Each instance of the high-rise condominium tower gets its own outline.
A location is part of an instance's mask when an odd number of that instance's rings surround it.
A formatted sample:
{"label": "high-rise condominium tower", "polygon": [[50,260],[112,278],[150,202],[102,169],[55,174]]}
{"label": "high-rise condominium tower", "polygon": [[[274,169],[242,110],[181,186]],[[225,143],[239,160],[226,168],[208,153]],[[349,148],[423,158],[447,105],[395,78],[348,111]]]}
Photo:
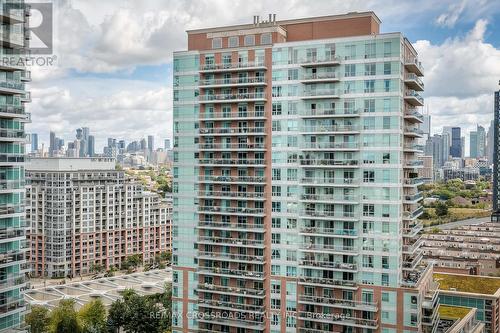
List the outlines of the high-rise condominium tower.
{"label": "high-rise condominium tower", "polygon": [[25,195],[24,184],[24,168],[26,135],[24,131],[24,124],[30,119],[25,112],[25,103],[30,101],[30,95],[25,88],[25,82],[30,80],[30,74],[23,65],[26,55],[25,50],[28,46],[29,32],[27,31],[29,10],[25,6],[24,1],[0,1],[0,18],[1,24],[0,43],[0,115],[1,121],[0,144],[0,223],[0,332],[8,332],[19,329],[23,324],[23,320],[26,308],[22,293],[26,286],[25,275],[28,271],[25,255],[26,251],[26,228],[24,199]]}
{"label": "high-rise condominium tower", "polygon": [[410,42],[400,33],[379,33],[379,20],[373,12],[279,21],[272,14],[265,22],[255,16],[252,24],[188,31],[188,50],[174,54],[174,236],[173,332],[404,332],[433,331],[437,317],[437,293],[431,277],[432,268],[420,265],[419,232],[422,228],[417,219],[422,212],[417,171],[422,164],[415,155],[423,149],[416,142],[422,135],[419,125],[422,121],[422,67]]}

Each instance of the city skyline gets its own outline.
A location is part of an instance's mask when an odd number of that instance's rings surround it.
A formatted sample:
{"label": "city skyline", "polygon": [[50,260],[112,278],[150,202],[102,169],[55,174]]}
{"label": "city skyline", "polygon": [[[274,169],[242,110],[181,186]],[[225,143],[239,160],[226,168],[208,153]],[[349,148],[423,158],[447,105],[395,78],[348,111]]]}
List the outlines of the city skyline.
{"label": "city skyline", "polygon": [[[46,139],[49,130],[53,130],[63,137],[72,137],[71,123],[94,128],[98,149],[108,136],[136,138],[143,134],[142,128],[149,128],[157,143],[172,136],[171,129],[163,124],[171,124],[172,50],[185,48],[185,42],[181,37],[186,29],[246,22],[251,15],[264,15],[268,12],[276,13],[278,18],[306,17],[355,11],[373,10],[380,14],[384,31],[405,31],[419,53],[427,74],[425,99],[433,120],[431,133],[440,132],[445,125],[460,126],[465,134],[473,130],[477,124],[487,128],[492,116],[490,110],[494,107],[487,93],[495,89],[500,71],[497,59],[500,55],[500,36],[493,33],[499,24],[500,3],[483,0],[477,7],[473,1],[422,1],[416,8],[411,1],[370,1],[364,2],[318,1],[313,4],[302,1],[281,4],[258,1],[236,4],[229,17],[223,3],[199,2],[195,7],[189,2],[147,0],[143,2],[121,2],[119,7],[112,2],[74,0],[70,2],[58,2],[56,7],[59,29],[75,29],[73,37],[56,32],[56,51],[59,61],[57,67],[33,68],[33,123],[27,129]],[[125,30],[121,28],[127,20],[131,22]]]}

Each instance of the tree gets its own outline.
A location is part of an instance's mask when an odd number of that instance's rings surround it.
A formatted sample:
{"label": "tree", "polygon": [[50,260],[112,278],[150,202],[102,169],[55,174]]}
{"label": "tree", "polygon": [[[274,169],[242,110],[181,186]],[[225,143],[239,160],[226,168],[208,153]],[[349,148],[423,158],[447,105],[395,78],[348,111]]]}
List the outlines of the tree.
{"label": "tree", "polygon": [[43,333],[47,332],[47,329],[49,317],[48,310],[46,307],[33,305],[30,312],[26,315],[25,319],[26,323],[30,326],[30,333]]}
{"label": "tree", "polygon": [[439,202],[436,204],[435,211],[436,215],[440,217],[445,216],[448,214],[448,207],[445,203]]}
{"label": "tree", "polygon": [[49,333],[82,333],[81,327],[79,323],[77,313],[74,308],[75,301],[71,299],[68,299],[60,301],[58,306],[52,311],[50,315],[49,326]]}
{"label": "tree", "polygon": [[125,314],[126,316],[126,306],[124,300],[118,299],[112,303],[109,309],[108,314],[107,323],[107,327],[110,332],[119,332],[120,328],[123,327],[126,321]]}
{"label": "tree", "polygon": [[102,301],[97,299],[90,302],[84,305],[80,310],[78,314],[82,324],[83,333],[103,333],[107,332],[106,321],[106,310]]}

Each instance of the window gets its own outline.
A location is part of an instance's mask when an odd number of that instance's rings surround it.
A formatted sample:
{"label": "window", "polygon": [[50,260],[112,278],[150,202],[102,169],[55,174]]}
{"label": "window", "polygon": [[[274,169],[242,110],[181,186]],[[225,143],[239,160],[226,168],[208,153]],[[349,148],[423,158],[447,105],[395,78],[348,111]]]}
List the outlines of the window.
{"label": "window", "polygon": [[365,84],[364,91],[366,93],[373,93],[375,89],[374,88],[375,84],[375,80],[365,80]]}
{"label": "window", "polygon": [[267,45],[272,43],[272,34],[270,33],[265,33],[260,36],[260,44],[263,45]]}
{"label": "window", "polygon": [[364,204],[363,207],[363,216],[374,216],[375,210],[374,205],[372,204]]}
{"label": "window", "polygon": [[356,75],[356,65],[354,64],[346,64],[345,67],[345,77],[351,77]]}
{"label": "window", "polygon": [[374,63],[367,63],[369,64],[365,64],[365,75],[367,76],[371,76],[376,75],[376,64]]}
{"label": "window", "polygon": [[382,292],[381,295],[382,302],[389,302],[389,293],[385,292]]}
{"label": "window", "polygon": [[389,269],[389,257],[385,256],[383,256],[382,259],[382,268],[385,269]]}
{"label": "window", "polygon": [[366,44],[365,45],[365,58],[375,58],[376,54],[376,48],[375,43],[368,43]]}
{"label": "window", "polygon": [[228,46],[231,47],[238,47],[239,45],[239,37],[237,36],[233,36],[228,38]]}
{"label": "window", "polygon": [[390,226],[389,222],[382,222],[382,233],[389,233],[390,231]]}
{"label": "window", "polygon": [[247,46],[254,46],[255,44],[255,36],[253,35],[246,35],[244,38],[244,45]]}
{"label": "window", "polygon": [[384,90],[385,92],[389,92],[391,89],[391,80],[384,80]]}
{"label": "window", "polygon": [[367,182],[371,183],[375,182],[375,172],[373,171],[364,171],[363,174],[363,182]]}
{"label": "window", "polygon": [[364,100],[364,112],[375,112],[375,99],[367,99],[369,100]]}
{"label": "window", "polygon": [[217,49],[222,48],[222,38],[218,37],[220,38],[213,38],[212,41],[212,47],[213,49]]}
{"label": "window", "polygon": [[389,275],[385,273],[382,273],[381,276],[381,282],[382,286],[388,286],[389,284]]}
{"label": "window", "polygon": [[383,129],[390,129],[391,127],[391,117],[384,116],[383,119]]}
{"label": "window", "polygon": [[391,73],[391,63],[389,62],[385,62],[384,65],[384,75],[390,75]]}
{"label": "window", "polygon": [[384,57],[390,57],[391,55],[391,50],[392,46],[390,41],[386,42],[384,42]]}

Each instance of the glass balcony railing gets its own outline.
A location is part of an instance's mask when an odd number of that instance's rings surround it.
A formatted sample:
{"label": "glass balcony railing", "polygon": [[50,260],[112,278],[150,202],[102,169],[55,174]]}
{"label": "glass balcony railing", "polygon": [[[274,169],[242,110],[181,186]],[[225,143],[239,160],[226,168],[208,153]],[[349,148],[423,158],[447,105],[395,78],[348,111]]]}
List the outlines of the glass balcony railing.
{"label": "glass balcony railing", "polygon": [[326,217],[345,218],[352,218],[356,217],[356,213],[352,212],[341,212],[330,210],[325,210],[317,209],[315,210],[305,210],[301,211],[301,215],[305,216],[314,217]]}
{"label": "glass balcony railing", "polygon": [[332,202],[337,201],[344,202],[344,201],[351,202],[355,202],[360,200],[357,196],[343,195],[337,195],[315,194],[302,194],[300,199],[307,201],[330,201]]}
{"label": "glass balcony railing", "polygon": [[265,296],[265,290],[263,289],[243,288],[218,285],[210,284],[207,283],[203,284],[198,284],[198,288],[196,289],[209,292],[218,292],[227,293],[240,294],[252,296]]}
{"label": "glass balcony railing", "polygon": [[329,109],[311,109],[305,110],[300,114],[304,117],[305,117],[312,116],[310,117],[319,116],[355,116],[359,115],[360,111],[359,109],[353,110],[355,109],[348,109],[333,108]]}
{"label": "glass balcony railing", "polygon": [[210,206],[199,206],[198,209],[199,212],[214,213],[227,213],[244,214],[248,214],[259,215],[264,214],[264,209],[262,208],[257,208],[235,207],[230,207]]}
{"label": "glass balcony railing", "polygon": [[233,245],[240,246],[238,245],[257,246],[263,246],[264,244],[264,240],[260,240],[241,238],[243,239],[235,238],[230,238],[210,236],[199,236],[198,239],[198,243],[209,244],[220,244],[225,246],[229,245]]}
{"label": "glass balcony railing", "polygon": [[226,308],[233,310],[240,310],[252,312],[264,312],[266,307],[255,305],[238,303],[221,301],[222,300],[206,300],[200,299],[199,298],[198,303],[200,307],[209,306],[213,307]]}
{"label": "glass balcony railing", "polygon": [[221,222],[205,221],[201,221],[198,223],[198,227],[203,229],[206,228],[220,229],[235,230],[252,230],[252,232],[262,232],[264,228],[264,224],[248,223],[231,223]]}
{"label": "glass balcony railing", "polygon": [[264,192],[244,192],[224,191],[200,191],[197,196],[204,197],[217,197],[238,198],[253,198],[260,199],[264,198]]}
{"label": "glass balcony railing", "polygon": [[360,130],[358,125],[317,125],[315,126],[303,126],[300,131],[303,132],[345,132],[356,131]]}
{"label": "glass balcony railing", "polygon": [[198,132],[202,135],[209,134],[251,134],[256,133],[261,135],[266,132],[264,127],[239,127],[235,128],[200,128]]}
{"label": "glass balcony railing", "polygon": [[0,163],[24,163],[25,161],[25,155],[20,153],[4,153],[0,152]]}
{"label": "glass balcony railing", "polygon": [[330,297],[326,297],[307,295],[300,295],[299,298],[299,302],[308,303],[312,303],[325,306],[343,307],[352,308],[357,308],[361,310],[370,311],[377,311],[377,302],[367,302],[352,300]]}
{"label": "glass balcony railing", "polygon": [[0,113],[8,113],[20,115],[24,115],[25,113],[24,107],[20,106],[10,105],[0,105]]}
{"label": "glass balcony railing", "polygon": [[265,65],[263,61],[257,61],[253,62],[249,61],[241,61],[243,62],[231,63],[219,63],[217,64],[213,63],[209,63],[201,65],[200,64],[200,69],[204,71],[221,70],[238,69],[259,68],[266,69]]}
{"label": "glass balcony railing", "polygon": [[18,82],[12,80],[9,80],[5,81],[0,81],[0,88],[4,88],[14,90],[21,90],[21,91],[25,90],[25,86],[24,83]]}
{"label": "glass balcony railing", "polygon": [[339,78],[336,72],[320,72],[318,73],[312,73],[304,75],[302,79],[303,80],[307,81],[308,80],[322,80],[337,79]]}
{"label": "glass balcony railing", "polygon": [[307,266],[312,267],[332,269],[339,270],[356,271],[357,269],[357,265],[353,263],[342,263],[334,262],[319,260],[299,260],[299,265]]}
{"label": "glass balcony railing", "polygon": [[2,138],[11,139],[20,139],[24,140],[26,139],[26,135],[24,132],[24,130],[12,129],[4,129],[0,128],[0,142]]}
{"label": "glass balcony railing", "polygon": [[[213,165],[230,165],[239,166],[237,165],[250,166],[255,165],[264,166],[267,162],[263,159],[241,159],[237,160],[229,159],[223,159],[213,158],[211,159],[201,159],[199,160],[199,164]],[[1,163],[1,158],[0,161]]]}
{"label": "glass balcony railing", "polygon": [[358,255],[357,248],[353,246],[334,245],[330,244],[319,244],[305,243],[307,244],[302,244],[300,245],[300,249],[307,252],[308,251],[316,251],[314,250],[323,251],[327,251],[344,253],[347,255],[351,254],[352,255]]}
{"label": "glass balcony railing", "polygon": [[227,112],[215,112],[201,113],[200,115],[200,119],[227,119],[250,118],[264,118],[266,113],[262,110],[249,110],[247,111],[242,111],[233,113]]}
{"label": "glass balcony railing", "polygon": [[338,325],[343,325],[350,326],[352,325],[374,329],[378,328],[378,320],[374,319],[366,319],[346,316],[346,315],[331,313],[333,314],[326,314],[313,312],[299,311],[299,319],[304,320],[312,321],[316,320],[328,322],[333,322]]}
{"label": "glass balcony railing", "polygon": [[342,185],[350,185],[359,183],[357,178],[340,178],[318,177],[304,177],[302,178],[301,178],[300,182],[304,184],[321,184]]}
{"label": "glass balcony railing", "polygon": [[264,262],[265,258],[264,256],[249,255],[245,255],[233,253],[220,252],[208,251],[199,251],[198,255],[197,255],[199,259],[207,258],[210,260],[223,260],[221,261],[228,260],[238,261],[253,262]]}
{"label": "glass balcony railing", "polygon": [[333,279],[303,275],[299,277],[299,283],[304,284],[314,284],[330,286],[341,286],[351,288],[356,288],[357,286],[356,282],[354,281],[345,280],[339,279]]}
{"label": "glass balcony railing", "polygon": [[266,148],[264,143],[223,143],[219,144],[215,143],[208,143],[204,144],[199,144],[199,149],[204,150],[218,150],[233,149],[240,150],[238,149],[250,150],[255,149],[262,150]]}
{"label": "glass balcony railing", "polygon": [[220,101],[253,100],[265,100],[267,95],[263,92],[258,92],[256,93],[241,93],[229,94],[225,94],[209,95],[211,94],[204,95],[200,95],[199,97],[200,101]]}
{"label": "glass balcony railing", "polygon": [[346,159],[342,160],[326,159],[315,159],[305,158],[300,160],[300,164],[302,165],[311,166],[344,166],[357,166],[358,164],[358,160],[356,159]]}
{"label": "glass balcony railing", "polygon": [[199,176],[199,181],[214,182],[242,183],[263,183],[267,180],[266,179],[265,177],[257,176],[222,176],[209,175],[205,176]]}
{"label": "glass balcony railing", "polygon": [[209,79],[201,80],[199,84],[200,86],[223,85],[240,85],[251,84],[266,83],[266,78],[262,76],[258,77],[243,77],[233,78],[213,79]]}
{"label": "glass balcony railing", "polygon": [[301,145],[302,150],[303,149],[358,149],[359,147],[358,143],[356,142],[337,142],[339,143],[333,142],[306,142]]}
{"label": "glass balcony railing", "polygon": [[340,62],[340,57],[338,57],[334,55],[327,54],[322,56],[314,55],[303,58],[298,61],[298,63],[302,64],[304,66],[312,65],[333,64],[339,64]]}
{"label": "glass balcony railing", "polygon": [[335,89],[331,88],[333,89],[319,89],[307,90],[303,92],[302,97],[315,97],[334,96],[339,96],[341,93],[340,89]]}
{"label": "glass balcony railing", "polygon": [[[424,100],[416,91],[412,90],[407,90],[405,93],[405,98],[412,98],[416,100],[417,101],[412,104],[418,105],[422,105],[424,104]],[[411,101],[410,99],[409,101]]]}
{"label": "glass balcony railing", "polygon": [[226,268],[212,267],[200,266],[198,269],[199,274],[207,274],[224,275],[235,276],[239,278],[246,278],[261,279],[264,277],[264,273],[262,271],[242,270],[232,269]]}

